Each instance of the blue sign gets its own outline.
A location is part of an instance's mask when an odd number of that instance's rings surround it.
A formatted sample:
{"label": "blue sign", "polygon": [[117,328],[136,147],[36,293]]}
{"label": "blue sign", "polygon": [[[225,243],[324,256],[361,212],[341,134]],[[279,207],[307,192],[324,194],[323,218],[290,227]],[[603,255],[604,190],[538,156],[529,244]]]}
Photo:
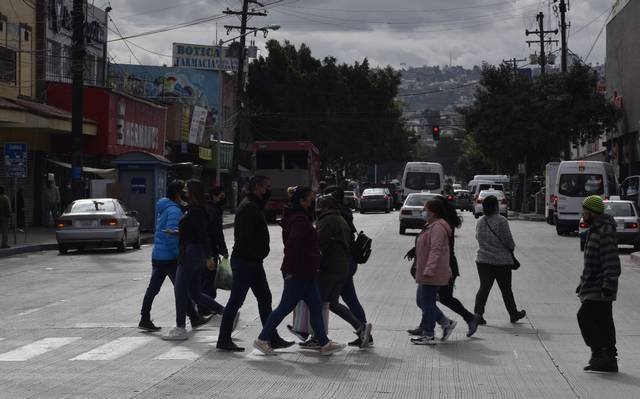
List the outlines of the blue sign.
{"label": "blue sign", "polygon": [[135,177],[131,179],[131,192],[142,194],[146,194],[147,179],[143,177]]}
{"label": "blue sign", "polygon": [[27,152],[27,143],[5,143],[4,148],[5,169],[8,177],[22,178],[26,178],[28,173],[27,162],[28,153]]}

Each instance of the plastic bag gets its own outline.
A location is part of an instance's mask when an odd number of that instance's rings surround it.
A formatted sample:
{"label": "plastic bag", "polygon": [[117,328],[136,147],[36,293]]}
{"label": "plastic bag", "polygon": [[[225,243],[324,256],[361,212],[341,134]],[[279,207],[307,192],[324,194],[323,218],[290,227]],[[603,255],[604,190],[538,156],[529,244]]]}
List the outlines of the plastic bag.
{"label": "plastic bag", "polygon": [[215,284],[218,289],[227,290],[231,290],[232,285],[233,281],[233,276],[231,268],[229,258],[222,258],[218,263],[216,271],[216,275]]}

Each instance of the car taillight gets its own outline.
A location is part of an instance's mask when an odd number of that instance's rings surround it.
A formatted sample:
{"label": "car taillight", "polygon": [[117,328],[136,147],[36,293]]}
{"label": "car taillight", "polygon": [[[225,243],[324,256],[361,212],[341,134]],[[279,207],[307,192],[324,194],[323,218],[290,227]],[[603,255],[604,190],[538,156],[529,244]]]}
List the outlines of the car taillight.
{"label": "car taillight", "polygon": [[403,210],[402,209],[401,214],[406,215],[411,215],[412,213],[412,211],[408,210]]}
{"label": "car taillight", "polygon": [[70,220],[58,220],[58,221],[56,224],[57,228],[61,229],[62,228],[69,227],[72,225],[72,221]]}
{"label": "car taillight", "polygon": [[550,203],[552,203],[552,204],[557,202],[557,197],[553,194],[551,194],[550,197]]}
{"label": "car taillight", "polygon": [[454,199],[453,195],[449,195],[448,194],[447,199],[450,201]]}
{"label": "car taillight", "polygon": [[579,225],[580,228],[583,229],[588,229],[589,227],[589,225],[587,223],[581,222]]}
{"label": "car taillight", "polygon": [[386,195],[384,197],[385,200],[388,200],[390,197]]}
{"label": "car taillight", "polygon": [[638,223],[632,222],[628,222],[624,224],[626,230],[627,229],[638,229],[639,225]]}
{"label": "car taillight", "polygon": [[102,219],[101,221],[101,225],[105,226],[112,227],[118,226],[118,220],[116,219]]}
{"label": "car taillight", "polygon": [[481,198],[477,198],[476,201],[477,204],[482,204],[482,199]]}

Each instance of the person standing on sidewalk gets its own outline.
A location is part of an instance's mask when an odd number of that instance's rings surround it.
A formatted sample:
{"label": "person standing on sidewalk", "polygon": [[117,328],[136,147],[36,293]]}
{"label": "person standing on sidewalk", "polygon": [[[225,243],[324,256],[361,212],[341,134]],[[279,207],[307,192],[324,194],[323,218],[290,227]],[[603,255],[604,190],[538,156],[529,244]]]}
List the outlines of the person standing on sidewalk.
{"label": "person standing on sidewalk", "polygon": [[576,292],[580,299],[581,305],[577,315],[579,326],[586,345],[590,347],[592,354],[589,363],[584,369],[585,371],[618,372],[615,326],[612,313],[612,305],[617,296],[618,282],[621,270],[616,234],[616,223],[613,217],[605,213],[605,207],[601,196],[590,196],[583,201],[583,219],[590,227],[587,234],[584,256],[584,268]]}
{"label": "person standing on sidewalk", "polygon": [[[445,211],[444,217],[452,231],[449,242],[450,254],[450,267],[452,272],[452,276],[448,285],[440,287],[438,291],[438,301],[462,317],[468,325],[467,337],[473,336],[477,330],[478,324],[478,317],[466,309],[462,303],[453,296],[456,278],[460,276],[458,262],[455,253],[455,229],[460,228],[462,224],[462,220],[451,202],[442,197],[436,198],[441,201]],[[446,319],[437,321],[444,328],[451,324],[455,327],[457,321]],[[412,335],[421,335],[422,330],[420,326],[407,332]],[[415,252],[407,255],[415,257]],[[420,303],[419,297],[416,303]]]}
{"label": "person standing on sidewalk", "polygon": [[202,293],[201,281],[202,269],[206,267],[211,269],[216,266],[211,255],[211,246],[208,232],[209,222],[209,216],[206,210],[206,204],[204,196],[204,186],[200,181],[192,179],[187,182],[185,191],[190,207],[179,223],[179,258],[174,287],[176,310],[176,327],[163,337],[164,340],[175,341],[188,339],[185,327],[186,314],[192,300],[200,307],[214,309],[216,302],[210,297]]}
{"label": "person standing on sidewalk", "polygon": [[57,221],[60,215],[60,192],[58,188],[53,180],[49,179],[46,184],[44,192],[45,200],[47,223],[48,225],[48,216],[50,213],[53,220],[54,226]]}
{"label": "person standing on sidewalk", "polygon": [[[422,320],[420,324],[423,331],[420,337],[411,339],[411,342],[417,345],[432,345],[436,343],[434,333],[435,325],[438,320],[449,320],[439,309],[436,302],[438,291],[441,287],[447,285],[452,276],[450,265],[450,252],[449,243],[452,231],[444,218],[445,214],[444,206],[440,200],[434,199],[427,202],[424,208],[427,212],[426,225],[416,240],[416,274],[415,278],[418,285],[418,295],[420,299],[420,308],[422,312]],[[444,322],[442,341],[448,340],[457,324]]]}
{"label": "person standing on sidewalk", "polygon": [[[225,194],[222,187],[216,186],[210,191],[209,196],[210,200],[207,203],[207,211],[209,215],[209,232],[211,247],[211,253],[217,268],[220,257],[228,258],[228,251],[224,237],[223,226],[223,216],[225,201]],[[215,300],[217,294],[217,290],[215,285],[216,273],[216,267],[212,271],[208,268],[204,268],[202,272],[202,280],[203,292]],[[199,309],[201,315],[222,314],[225,308],[216,301],[216,306],[212,309]]]}
{"label": "person standing on sidewalk", "polygon": [[0,185],[0,224],[1,244],[0,248],[9,248],[8,242],[9,228],[10,223],[12,214],[11,201],[5,193],[5,188]]}
{"label": "person standing on sidewalk", "polygon": [[[177,180],[170,183],[167,189],[166,197],[160,199],[156,205],[156,228],[154,238],[154,245],[152,253],[152,272],[149,284],[144,297],[141,312],[141,319],[138,326],[141,330],[156,332],[162,328],[155,325],[151,319],[150,315],[154,299],[160,291],[167,276],[174,285],[175,281],[179,252],[178,226],[183,213],[180,208],[184,186],[184,181]],[[193,328],[206,323],[210,319],[199,317],[191,301],[189,301],[187,311]]]}
{"label": "person standing on sidewalk", "polygon": [[[244,348],[237,346],[232,340],[231,336],[234,324],[237,323],[238,311],[242,306],[250,288],[256,297],[261,321],[264,326],[272,310],[272,296],[267,279],[263,263],[270,251],[270,239],[268,227],[263,210],[271,194],[271,183],[269,177],[258,175],[250,179],[246,196],[236,210],[234,222],[234,234],[235,240],[231,258],[231,266],[233,274],[233,282],[229,300],[225,307],[221,323],[219,336],[216,347],[221,351],[242,352]],[[275,332],[270,345],[275,349],[290,347],[295,342],[285,341]]]}
{"label": "person standing on sidewalk", "polygon": [[483,317],[486,303],[494,282],[497,281],[507,310],[510,316],[511,323],[515,323],[526,316],[526,310],[518,311],[512,290],[512,267],[514,263],[513,252],[515,245],[509,226],[508,220],[499,213],[499,206],[498,199],[494,196],[489,196],[484,199],[482,204],[484,216],[479,219],[476,226],[476,236],[479,246],[476,260],[480,283],[480,287],[477,293],[474,310],[477,316],[479,325],[486,325],[486,321]]}
{"label": "person standing on sidewalk", "polygon": [[281,269],[284,277],[284,288],[280,303],[268,318],[258,338],[254,342],[254,347],[263,353],[268,354],[273,351],[272,341],[277,327],[294,309],[300,300],[304,300],[310,312],[310,320],[318,342],[318,348],[323,355],[330,355],[345,348],[345,345],[334,343],[328,339],[322,313],[322,305],[320,293],[316,280],[320,269],[320,248],[317,230],[313,227],[311,209],[314,199],[314,192],[308,187],[296,187],[293,191],[290,198],[291,203],[289,207],[285,208],[282,222],[284,250],[284,257]]}

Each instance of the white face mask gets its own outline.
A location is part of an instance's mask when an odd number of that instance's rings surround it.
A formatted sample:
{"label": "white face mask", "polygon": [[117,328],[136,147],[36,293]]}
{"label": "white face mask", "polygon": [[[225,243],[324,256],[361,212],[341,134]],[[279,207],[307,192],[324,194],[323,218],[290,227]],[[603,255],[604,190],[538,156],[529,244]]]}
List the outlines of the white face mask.
{"label": "white face mask", "polygon": [[429,214],[427,210],[423,210],[421,213],[422,218],[426,221],[427,219],[428,221],[429,215]]}

